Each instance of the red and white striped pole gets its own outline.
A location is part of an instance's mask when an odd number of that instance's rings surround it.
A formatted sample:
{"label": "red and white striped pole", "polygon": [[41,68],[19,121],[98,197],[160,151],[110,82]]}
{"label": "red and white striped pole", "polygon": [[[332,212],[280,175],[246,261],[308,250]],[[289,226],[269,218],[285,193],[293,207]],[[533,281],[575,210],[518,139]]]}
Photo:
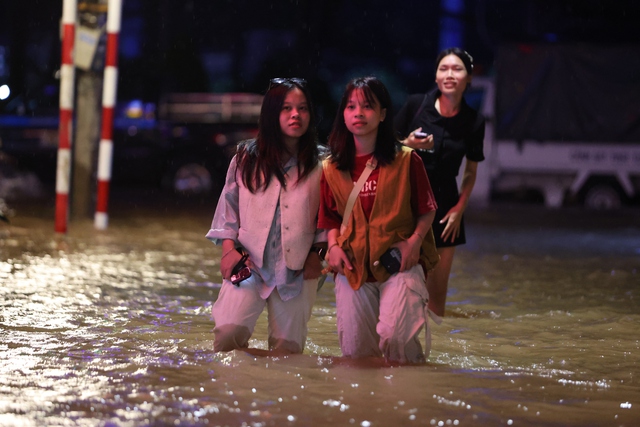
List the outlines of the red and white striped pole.
{"label": "red and white striped pole", "polygon": [[66,233],[67,229],[71,167],[71,151],[73,135],[73,117],[75,73],[73,58],[77,9],[77,0],[63,0],[62,21],[62,46],[60,80],[59,113],[59,141],[57,157],[56,190],[55,231],[61,233]]}
{"label": "red and white striped pole", "polygon": [[94,223],[96,229],[106,229],[108,225],[108,202],[112,165],[113,141],[113,123],[114,109],[116,102],[118,69],[117,68],[118,40],[121,23],[122,0],[108,0],[107,22],[106,26],[107,32],[106,53],[102,101],[102,123],[101,138],[99,146],[97,202]]}

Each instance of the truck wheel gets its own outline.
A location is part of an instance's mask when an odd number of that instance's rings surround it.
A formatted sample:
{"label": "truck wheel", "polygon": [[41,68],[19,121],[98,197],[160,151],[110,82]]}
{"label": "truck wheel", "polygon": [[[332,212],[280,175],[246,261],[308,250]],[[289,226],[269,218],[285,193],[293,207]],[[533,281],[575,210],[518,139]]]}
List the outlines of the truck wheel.
{"label": "truck wheel", "polygon": [[175,193],[186,195],[203,195],[208,194],[212,191],[213,183],[211,174],[206,167],[196,163],[187,163],[177,168],[172,178],[171,187]]}
{"label": "truck wheel", "polygon": [[587,189],[584,196],[583,203],[586,208],[601,210],[611,210],[620,208],[622,205],[622,196],[619,189],[609,184],[595,184]]}

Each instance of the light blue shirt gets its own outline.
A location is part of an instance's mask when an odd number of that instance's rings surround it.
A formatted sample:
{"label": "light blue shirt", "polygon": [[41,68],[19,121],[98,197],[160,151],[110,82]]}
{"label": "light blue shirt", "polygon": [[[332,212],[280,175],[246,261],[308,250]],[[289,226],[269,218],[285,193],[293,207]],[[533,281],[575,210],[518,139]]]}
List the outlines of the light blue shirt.
{"label": "light blue shirt", "polygon": [[[257,284],[259,288],[259,292],[262,298],[266,299],[276,286],[283,302],[296,296],[300,293],[303,281],[303,276],[302,271],[293,271],[287,267],[284,258],[282,249],[280,203],[278,203],[269,233],[265,250],[263,267],[259,269],[258,273],[262,279],[263,284]],[[287,165],[284,170],[288,170]]]}

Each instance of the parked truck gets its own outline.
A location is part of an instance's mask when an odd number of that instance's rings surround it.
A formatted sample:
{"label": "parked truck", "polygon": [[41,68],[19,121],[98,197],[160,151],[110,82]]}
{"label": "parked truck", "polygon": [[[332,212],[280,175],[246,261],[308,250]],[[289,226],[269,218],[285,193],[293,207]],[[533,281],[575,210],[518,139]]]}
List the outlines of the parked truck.
{"label": "parked truck", "polygon": [[640,47],[529,45],[508,45],[500,48],[496,57],[496,73],[494,78],[474,78],[468,97],[487,118],[485,142],[485,161],[479,168],[473,202],[484,204],[497,195],[535,193],[543,199],[546,206],[555,207],[578,203],[593,209],[613,209],[638,202],[640,198]]}

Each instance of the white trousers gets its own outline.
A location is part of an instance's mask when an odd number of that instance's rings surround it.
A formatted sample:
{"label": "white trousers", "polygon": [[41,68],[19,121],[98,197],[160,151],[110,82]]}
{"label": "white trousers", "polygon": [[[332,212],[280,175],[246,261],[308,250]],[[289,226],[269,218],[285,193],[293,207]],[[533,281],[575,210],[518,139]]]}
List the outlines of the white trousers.
{"label": "white trousers", "polygon": [[[427,310],[428,296],[423,269],[418,265],[411,269],[394,274],[386,282],[366,282],[357,291],[352,289],[345,276],[338,274],[335,279],[335,287],[337,314],[337,325],[340,345],[343,355],[354,358],[372,356],[384,356],[387,360],[402,363],[423,363],[430,352],[431,342]],[[419,338],[420,331],[426,326],[426,348],[424,353]]]}
{"label": "white trousers", "polygon": [[240,348],[246,348],[255,328],[256,322],[266,305],[268,312],[268,341],[270,349],[283,349],[293,353],[302,353],[304,349],[308,331],[307,326],[316,297],[317,279],[305,280],[300,294],[288,301],[282,301],[276,288],[266,300],[262,299],[254,282],[257,278],[252,277],[240,283],[239,287],[233,285],[230,281],[224,280],[218,297],[212,308],[212,317],[215,323],[214,332],[214,352],[228,351]]}

